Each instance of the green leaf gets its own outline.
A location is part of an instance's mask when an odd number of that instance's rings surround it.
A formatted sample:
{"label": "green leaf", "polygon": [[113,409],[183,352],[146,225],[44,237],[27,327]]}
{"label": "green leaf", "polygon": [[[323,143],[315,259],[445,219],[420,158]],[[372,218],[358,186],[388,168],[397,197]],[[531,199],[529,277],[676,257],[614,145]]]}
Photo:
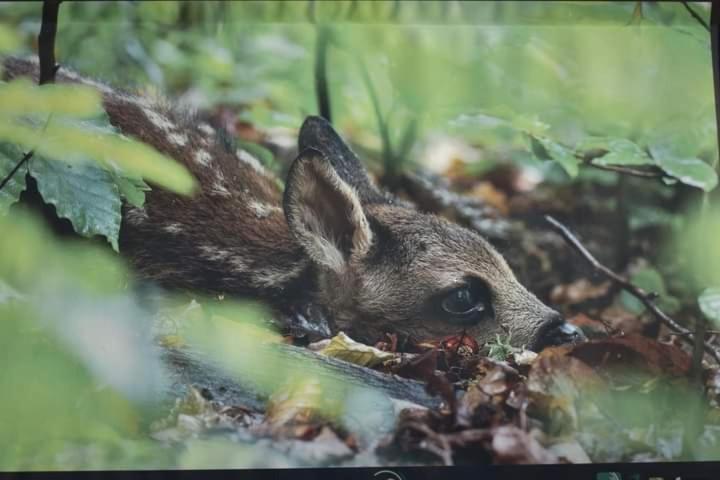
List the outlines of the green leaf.
{"label": "green leaf", "polygon": [[42,131],[23,124],[14,119],[8,120],[0,117],[0,138],[19,144],[24,148],[33,149],[42,156],[69,163],[82,163],[91,159],[107,169],[121,170],[124,176],[141,177],[177,193],[188,194],[195,190],[196,180],[183,165],[160,153],[150,146],[118,134],[104,116],[90,121],[73,121],[66,119],[53,118]]}
{"label": "green leaf", "polygon": [[532,152],[539,160],[547,160],[551,159],[557,162],[566,172],[571,178],[575,178],[578,174],[580,161],[574,154],[572,150],[546,137],[530,135],[531,147]]}
{"label": "green leaf", "polygon": [[653,163],[652,159],[635,143],[626,139],[609,139],[604,147],[608,150],[608,153],[599,158],[595,158],[592,163],[603,166],[613,165],[630,166],[648,165]]}
{"label": "green leaf", "polygon": [[550,127],[549,125],[543,122],[536,116],[517,114],[511,114],[512,119],[510,121],[512,126],[519,131],[523,131],[534,137],[543,137],[545,133]]}
{"label": "green leaf", "polygon": [[4,25],[0,25],[0,52],[7,52],[15,50],[20,46],[20,41],[17,35],[12,30],[8,28]]}
{"label": "green leaf", "polygon": [[684,184],[698,188],[708,192],[714,189],[718,183],[718,178],[717,173],[710,165],[698,158],[678,155],[674,153],[672,149],[662,145],[651,145],[650,150],[654,158],[655,164],[661,168],[667,174]]}
{"label": "green leaf", "polygon": [[699,306],[703,314],[716,325],[720,325],[720,287],[711,287],[704,290],[699,296],[698,301]]}
{"label": "green leaf", "polygon": [[26,78],[22,78],[0,85],[0,115],[52,114],[79,117],[92,117],[102,112],[101,97],[96,89],[84,85],[50,84],[41,87],[32,83]]}
{"label": "green leaf", "polygon": [[665,158],[663,159],[656,159],[658,165],[668,174],[672,176],[684,184],[699,188],[707,192],[711,191],[717,186],[718,182],[717,174],[712,167],[703,161],[697,158]]}
{"label": "green leaf", "polygon": [[[634,273],[630,279],[633,284],[643,289],[648,293],[655,293],[659,295],[658,306],[670,313],[677,311],[680,305],[678,300],[667,293],[666,285],[662,276],[657,270],[651,267],[646,267]],[[645,306],[636,298],[624,290],[620,297],[620,301],[627,310],[637,315],[642,314],[645,310]]]}
{"label": "green leaf", "polygon": [[114,175],[113,178],[123,198],[129,203],[136,207],[142,207],[145,202],[145,192],[152,189],[141,179],[131,178],[118,175]]}
{"label": "green leaf", "polygon": [[[20,194],[25,188],[25,168],[21,168],[10,178],[8,182],[0,191],[0,216],[5,215],[12,204],[18,201]],[[6,177],[23,157],[23,152],[17,147],[11,143],[0,142],[0,182]]]}
{"label": "green leaf", "polygon": [[47,159],[36,154],[30,165],[30,173],[37,181],[40,193],[45,201],[55,206],[58,216],[69,219],[76,232],[85,237],[103,235],[117,252],[118,249],[118,238],[121,220],[121,201],[118,187],[113,180],[112,174],[92,164],[69,164]]}

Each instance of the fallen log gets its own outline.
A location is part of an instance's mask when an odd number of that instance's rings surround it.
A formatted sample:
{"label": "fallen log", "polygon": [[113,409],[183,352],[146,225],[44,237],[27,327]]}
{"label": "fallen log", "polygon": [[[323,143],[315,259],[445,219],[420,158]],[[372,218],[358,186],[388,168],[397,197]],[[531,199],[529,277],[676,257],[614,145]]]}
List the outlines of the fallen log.
{"label": "fallen log", "polygon": [[[346,388],[370,389],[380,393],[395,401],[408,402],[428,408],[440,407],[441,399],[428,394],[422,382],[382,373],[371,369],[329,357],[304,348],[283,344],[268,344],[260,347],[290,365],[301,361],[306,368],[307,376],[330,380],[329,384],[336,384]],[[207,396],[228,405],[242,405],[259,411],[263,411],[268,395],[251,382],[239,379],[205,354],[186,348],[181,349],[173,348],[163,350],[163,360],[170,370],[171,378],[170,395],[176,398],[186,395],[188,386],[193,386]],[[269,371],[253,373],[270,378],[277,372]]]}

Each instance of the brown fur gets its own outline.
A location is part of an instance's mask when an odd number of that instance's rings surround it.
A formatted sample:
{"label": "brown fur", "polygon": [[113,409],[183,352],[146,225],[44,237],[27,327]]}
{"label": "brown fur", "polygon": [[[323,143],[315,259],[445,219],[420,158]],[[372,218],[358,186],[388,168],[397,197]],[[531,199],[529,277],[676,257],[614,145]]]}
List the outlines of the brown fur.
{"label": "brown fur", "polygon": [[[300,131],[301,154],[290,169],[284,196],[271,176],[242,151],[233,152],[217,138],[219,134],[207,125],[199,125],[157,102],[115,90],[61,69],[57,80],[92,84],[103,92],[104,106],[113,125],[126,135],[137,138],[186,166],[200,182],[201,192],[189,199],[155,188],[148,193],[145,208],[124,207],[120,242],[121,252],[133,265],[140,276],[169,287],[260,299],[283,311],[293,302],[312,301],[322,306],[338,327],[359,340],[376,341],[388,331],[424,339],[460,333],[461,328],[434,317],[429,307],[439,294],[471,278],[483,281],[489,287],[495,316],[465,329],[483,343],[493,340],[498,333],[512,332],[513,344],[542,347],[544,331],[561,323],[558,315],[520,285],[502,257],[478,234],[435,216],[423,214],[377,190],[355,156],[329,126],[319,119],[310,118]],[[7,59],[5,65],[9,77],[23,75],[37,76],[37,65],[29,60]]]}

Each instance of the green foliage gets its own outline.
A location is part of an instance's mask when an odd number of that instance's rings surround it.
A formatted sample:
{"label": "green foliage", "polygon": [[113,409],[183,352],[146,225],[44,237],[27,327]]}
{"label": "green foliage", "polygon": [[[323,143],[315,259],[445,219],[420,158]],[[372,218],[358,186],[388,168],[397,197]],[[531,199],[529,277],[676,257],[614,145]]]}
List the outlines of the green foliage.
{"label": "green foliage", "polygon": [[[646,267],[637,271],[631,276],[630,281],[647,292],[656,294],[660,297],[657,302],[659,307],[670,314],[676,312],[680,306],[679,300],[668,293],[665,281],[659,271],[651,267]],[[620,295],[621,302],[626,309],[632,313],[639,314],[644,312],[646,308],[639,300],[624,290]]]}
{"label": "green foliage", "polygon": [[[316,113],[313,68],[318,23],[333,30],[327,68],[334,120],[339,129],[374,160],[385,157],[385,168],[398,168],[413,157],[420,140],[446,135],[458,137],[482,151],[485,162],[508,158],[523,165],[541,160],[563,182],[615,184],[616,174],[591,175],[583,160],[592,149],[608,152],[591,160],[596,166],[659,167],[671,186],[631,183],[630,227],[671,226],[682,234],[675,251],[701,286],[720,285],[719,211],[681,232],[682,217],[661,203],[684,185],[716,194],[717,174],[711,166],[718,154],[708,35],[679,4],[661,3],[543,2],[262,2],[69,2],[61,6],[56,52],[60,63],[121,86],[149,85],[173,97],[182,96],[199,110],[228,105],[259,130],[296,129],[306,115]],[[56,242],[32,220],[9,208],[25,188],[25,172],[36,178],[41,195],[84,236],[102,235],[117,250],[121,200],[141,207],[150,184],[189,195],[196,184],[186,170],[149,147],[119,135],[103,114],[98,93],[78,85],[35,86],[26,81],[0,83],[0,178],[4,178],[28,150],[36,153],[0,192],[0,348],[9,359],[0,378],[0,444],[14,446],[0,452],[0,469],[121,468],[247,466],[261,451],[217,441],[197,440],[183,451],[159,447],[146,437],[145,410],[155,408],[164,376],[146,329],[153,319],[128,290],[128,274],[117,258],[90,246]],[[203,302],[199,318],[186,318],[188,343],[208,352],[231,373],[268,393],[308,374],[309,364],[288,365],[259,343],[278,339],[257,320],[267,314],[253,306]],[[609,419],[654,423],[681,409],[684,400],[668,399],[642,383],[624,404],[615,391],[595,402],[605,410],[594,429],[610,425]],[[33,54],[41,10],[35,2],[0,5],[0,53]],[[635,272],[631,281],[660,295],[659,305],[670,314],[679,306],[667,277],[652,267]],[[343,382],[320,382],[327,401],[319,407],[335,420],[347,414],[354,395]],[[697,300],[706,317],[717,321],[717,288],[708,288]],[[647,432],[647,437],[673,457],[675,432]],[[514,351],[508,339],[499,337],[490,347],[490,356],[504,360]],[[272,153],[256,144],[241,145],[277,171]],[[639,314],[645,307],[623,293],[624,306]]]}
{"label": "green foliage", "polygon": [[96,116],[102,112],[101,99],[99,92],[89,87],[80,85],[69,85],[49,84],[40,88],[32,83],[27,79],[22,78],[0,85],[0,104],[2,104],[1,116],[20,116],[31,115],[35,116],[52,115],[85,118]]}
{"label": "green foliage", "polygon": [[[6,184],[0,191],[0,217],[7,213],[10,206],[17,201],[20,195],[25,188],[25,178],[24,169],[10,178]],[[21,150],[12,144],[4,142],[0,142],[0,179],[6,178],[23,156]]]}
{"label": "green foliage", "polygon": [[494,342],[488,343],[488,357],[500,361],[505,361],[509,358],[511,354],[516,352],[519,350],[511,344],[511,336],[502,336],[498,334]]}
{"label": "green foliage", "polygon": [[714,189],[718,183],[717,173],[709,164],[697,158],[685,158],[669,155],[660,155],[656,157],[656,164],[663,169],[665,173],[683,183],[703,190],[708,192]]}
{"label": "green foliage", "polygon": [[25,186],[25,171],[29,172],[38,182],[39,190],[45,201],[55,206],[59,216],[70,220],[77,233],[89,237],[96,235],[104,236],[114,249],[118,249],[121,197],[138,206],[144,203],[144,193],[149,187],[143,182],[142,178],[179,193],[191,193],[196,182],[185,168],[142,143],[131,140],[119,134],[102,111],[100,95],[94,89],[79,85],[48,85],[37,87],[26,80],[21,79],[7,83],[0,83],[0,173],[4,179],[29,150],[34,152],[27,166],[16,173],[0,192],[0,214],[4,214],[12,203],[16,202]]}
{"label": "green foliage", "polygon": [[557,161],[571,178],[577,177],[579,170],[579,160],[571,150],[546,137],[534,136],[530,135],[531,149],[536,158],[540,160],[553,160]]}
{"label": "green foliage", "polygon": [[90,164],[69,164],[37,157],[32,160],[30,170],[32,176],[37,179],[38,189],[45,202],[54,205],[58,216],[70,220],[76,232],[84,236],[103,235],[111,244],[114,250],[118,250],[117,240],[119,235],[121,219],[121,202],[118,188],[111,174],[107,171]]}
{"label": "green foliage", "polygon": [[684,262],[685,267],[684,276],[699,285],[708,287],[720,284],[720,244],[717,240],[720,236],[720,210],[717,206],[709,209],[704,215],[686,215],[690,218],[686,221],[686,228],[676,236],[673,247]]}
{"label": "green foliage", "polygon": [[[151,457],[130,459],[135,454],[119,459],[118,452],[127,452],[131,444],[144,442],[138,435],[145,409],[156,400],[164,384],[158,357],[149,342],[150,337],[138,334],[149,328],[149,318],[123,290],[127,278],[117,259],[100,250],[86,246],[56,244],[34,218],[14,213],[0,220],[0,250],[9,254],[0,256],[0,285],[16,294],[0,296],[0,347],[6,359],[0,381],[3,394],[0,398],[0,444],[13,447],[0,450],[0,470],[37,470],[62,468],[127,467],[142,459],[152,465]],[[95,450],[91,455],[86,451],[90,444]],[[148,373],[138,377],[137,371]]]}
{"label": "green foliage", "polygon": [[0,53],[3,53],[13,51],[19,48],[20,44],[20,41],[17,35],[9,28],[5,25],[0,25]]}
{"label": "green foliage", "polygon": [[720,326],[720,287],[711,287],[704,290],[698,298],[698,303],[702,312],[707,318],[713,322],[716,327]]}
{"label": "green foliage", "polygon": [[607,150],[607,153],[600,157],[592,160],[594,164],[605,166],[611,165],[624,166],[638,166],[652,164],[652,160],[638,145],[631,141],[626,139],[608,139],[586,138],[580,148],[582,150],[589,150],[595,148]]}

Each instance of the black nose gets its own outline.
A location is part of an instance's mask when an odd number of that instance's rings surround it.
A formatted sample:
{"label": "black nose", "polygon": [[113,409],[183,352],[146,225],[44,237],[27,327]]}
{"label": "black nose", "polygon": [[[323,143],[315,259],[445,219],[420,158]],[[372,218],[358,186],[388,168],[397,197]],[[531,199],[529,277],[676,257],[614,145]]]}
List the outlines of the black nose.
{"label": "black nose", "polygon": [[539,351],[546,347],[572,343],[579,343],[588,339],[579,328],[566,322],[560,314],[555,311],[544,323],[540,328],[535,342],[531,347],[532,350]]}

